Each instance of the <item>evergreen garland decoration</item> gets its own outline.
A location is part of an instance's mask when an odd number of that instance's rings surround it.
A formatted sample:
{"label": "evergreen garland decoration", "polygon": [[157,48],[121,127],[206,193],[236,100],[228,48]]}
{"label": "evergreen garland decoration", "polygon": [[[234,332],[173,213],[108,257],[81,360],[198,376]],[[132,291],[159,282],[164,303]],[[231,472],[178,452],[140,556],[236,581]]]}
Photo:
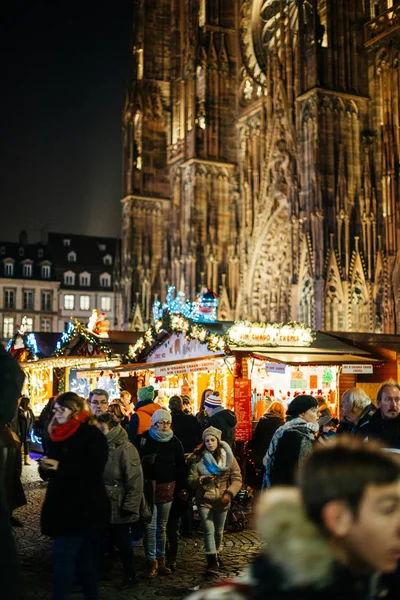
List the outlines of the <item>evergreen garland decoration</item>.
{"label": "evergreen garland decoration", "polygon": [[64,355],[65,351],[72,340],[79,336],[83,337],[87,343],[92,345],[96,352],[104,354],[109,361],[112,357],[112,351],[109,346],[101,342],[98,337],[82,325],[77,319],[70,323],[67,331],[62,334],[61,338],[57,344],[56,348],[51,357],[58,357]]}

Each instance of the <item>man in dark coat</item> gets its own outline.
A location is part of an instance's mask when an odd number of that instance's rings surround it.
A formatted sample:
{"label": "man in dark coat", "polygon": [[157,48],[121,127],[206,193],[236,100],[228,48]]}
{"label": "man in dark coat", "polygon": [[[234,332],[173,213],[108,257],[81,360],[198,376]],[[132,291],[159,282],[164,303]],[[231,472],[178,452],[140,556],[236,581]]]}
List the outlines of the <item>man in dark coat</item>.
{"label": "man in dark coat", "polygon": [[235,430],[237,422],[235,414],[231,411],[224,408],[220,397],[214,394],[211,394],[205,399],[204,408],[208,416],[207,427],[214,427],[218,429],[222,432],[222,441],[226,442],[232,449],[234,444]]}
{"label": "man in dark coat", "polygon": [[352,435],[363,435],[363,429],[368,423],[375,411],[375,408],[366,393],[362,388],[358,388],[350,388],[343,393],[340,406],[341,410],[342,420],[339,425],[337,433],[349,433]]}
{"label": "man in dark coat", "polygon": [[184,449],[184,453],[187,454],[191,453],[198,445],[201,441],[201,428],[195,416],[183,412],[183,403],[181,397],[177,396],[172,396],[169,401],[169,407],[172,418],[172,429],[175,435],[180,441]]}
{"label": "man in dark coat", "polygon": [[378,410],[370,417],[369,422],[360,430],[365,438],[378,440],[386,447],[400,450],[400,385],[395,382],[387,382],[382,385],[378,391],[377,398]]}
{"label": "man in dark coat", "polygon": [[[19,596],[19,586],[20,578],[17,555],[11,529],[10,520],[10,510],[6,503],[4,487],[4,479],[6,475],[6,471],[0,467],[0,578],[0,582],[1,596],[2,600],[16,600]],[[15,360],[5,352],[4,348],[0,345],[0,435],[1,437],[5,425],[12,420],[16,413],[18,396],[20,396],[24,375]]]}

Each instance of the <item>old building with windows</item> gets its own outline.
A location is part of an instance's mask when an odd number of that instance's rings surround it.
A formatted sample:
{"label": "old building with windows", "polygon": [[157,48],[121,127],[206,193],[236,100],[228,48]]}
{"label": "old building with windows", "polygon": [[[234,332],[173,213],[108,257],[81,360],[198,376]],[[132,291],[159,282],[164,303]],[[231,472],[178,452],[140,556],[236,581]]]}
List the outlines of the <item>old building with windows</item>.
{"label": "old building with windows", "polygon": [[116,327],[116,301],[117,295],[114,289],[114,278],[117,243],[116,238],[99,238],[94,236],[48,233],[48,248],[53,260],[55,276],[59,282],[60,288],[58,303],[58,331],[63,331],[67,326],[71,316],[75,317],[86,326],[94,309],[105,313],[110,322],[111,329]]}
{"label": "old building with windows", "polygon": [[18,243],[0,242],[0,339],[7,340],[14,335],[16,327],[21,325],[23,317],[26,317],[26,331],[32,331],[53,332],[58,331],[58,296],[60,284],[56,279],[53,265],[48,247],[42,244],[29,244],[26,233],[22,232]]}
{"label": "old building with windows", "polygon": [[118,319],[127,325],[137,311],[148,321],[154,297],[164,300],[168,285],[174,285],[193,299],[204,284],[220,294],[220,319],[244,318],[266,321],[300,320],[320,330],[400,333],[400,205],[399,201],[400,103],[400,1],[388,0],[135,0],[132,82],[127,94],[123,115],[124,184],[122,206],[122,311]]}

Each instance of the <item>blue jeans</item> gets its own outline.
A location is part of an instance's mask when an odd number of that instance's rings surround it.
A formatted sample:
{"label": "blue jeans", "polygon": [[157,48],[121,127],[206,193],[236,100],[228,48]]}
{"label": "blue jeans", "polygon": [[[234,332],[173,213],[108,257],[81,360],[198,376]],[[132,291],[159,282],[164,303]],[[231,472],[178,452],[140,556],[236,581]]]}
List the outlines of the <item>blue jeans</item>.
{"label": "blue jeans", "polygon": [[204,506],[200,506],[198,508],[203,530],[205,549],[206,554],[217,554],[223,541],[223,533],[228,511],[218,507],[208,508]]}
{"label": "blue jeans", "polygon": [[150,524],[146,525],[144,536],[144,543],[146,558],[153,560],[165,556],[166,546],[166,531],[169,514],[171,508],[172,502],[171,503],[155,504],[153,510],[152,520]]}
{"label": "blue jeans", "polygon": [[77,580],[81,586],[83,595],[86,600],[99,600],[97,581],[97,560],[99,543],[97,536],[86,536],[56,537],[53,542],[52,552],[53,554],[53,587],[52,600],[67,600],[75,580]]}

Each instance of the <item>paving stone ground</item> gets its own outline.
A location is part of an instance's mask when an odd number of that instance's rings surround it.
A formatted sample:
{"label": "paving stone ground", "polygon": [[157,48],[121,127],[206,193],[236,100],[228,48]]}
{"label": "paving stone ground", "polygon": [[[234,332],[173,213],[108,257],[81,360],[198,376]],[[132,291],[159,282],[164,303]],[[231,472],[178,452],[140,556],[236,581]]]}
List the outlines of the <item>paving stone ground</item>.
{"label": "paving stone ground", "polygon": [[[135,548],[135,559],[138,575],[139,585],[133,589],[121,592],[116,588],[122,576],[118,561],[114,570],[108,575],[107,579],[100,582],[101,600],[161,600],[174,600],[185,597],[195,589],[211,585],[219,578],[209,579],[204,577],[205,559],[202,533],[197,531],[192,539],[181,539],[179,543],[178,568],[172,575],[149,582],[140,576],[144,569],[144,555],[142,546]],[[45,493],[46,485],[37,475],[37,463],[32,459],[32,465],[23,468],[23,483],[28,502],[28,505],[15,511],[14,515],[25,524],[23,528],[13,528],[21,561],[25,585],[25,600],[49,600],[51,592],[51,568],[50,539],[41,535],[39,526],[40,510]],[[224,568],[220,574],[220,578],[231,577],[240,573],[259,549],[259,541],[253,529],[249,528],[239,533],[225,533],[225,547],[222,554]],[[72,594],[71,600],[79,600],[82,594]]]}

